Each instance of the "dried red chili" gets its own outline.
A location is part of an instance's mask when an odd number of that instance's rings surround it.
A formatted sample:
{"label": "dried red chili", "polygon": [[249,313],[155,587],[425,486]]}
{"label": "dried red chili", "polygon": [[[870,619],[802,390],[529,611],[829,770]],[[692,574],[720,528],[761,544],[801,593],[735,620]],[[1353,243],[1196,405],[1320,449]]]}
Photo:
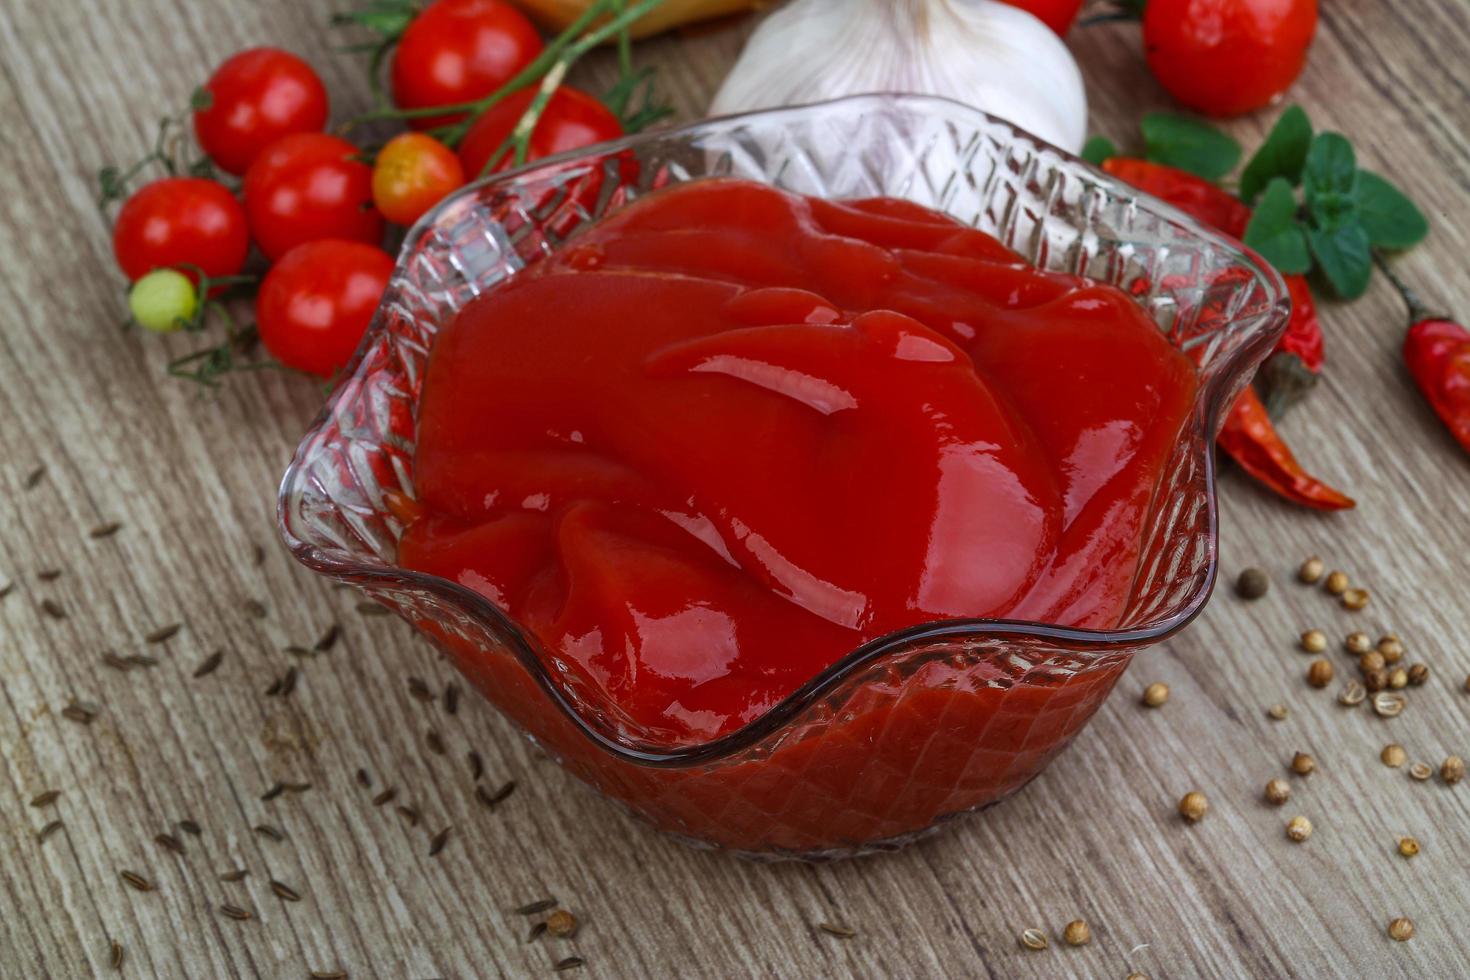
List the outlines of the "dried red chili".
{"label": "dried red chili", "polygon": [[1410,325],[1404,341],[1403,354],[1407,366],[1416,383],[1436,413],[1463,447],[1470,452],[1470,330],[1447,317],[1431,313],[1413,290],[1403,282],[1380,255],[1375,252],[1375,260],[1400,292],[1409,308]]}
{"label": "dried red chili", "polygon": [[1277,433],[1262,403],[1252,387],[1247,387],[1234,404],[1218,437],[1218,445],[1252,476],[1288,500],[1314,508],[1328,510],[1350,509],[1356,505],[1354,500],[1307,473]]}
{"label": "dried red chili", "polygon": [[1243,236],[1251,215],[1251,209],[1236,197],[1214,184],[1186,171],[1136,158],[1114,157],[1103,162],[1102,169],[1107,173],[1176,207],[1200,221],[1237,239]]}
{"label": "dried red chili", "polygon": [[1263,401],[1272,417],[1277,418],[1309,391],[1317,382],[1324,360],[1323,336],[1308,283],[1303,275],[1284,275],[1294,305],[1287,330],[1258,373],[1257,383],[1264,393]]}

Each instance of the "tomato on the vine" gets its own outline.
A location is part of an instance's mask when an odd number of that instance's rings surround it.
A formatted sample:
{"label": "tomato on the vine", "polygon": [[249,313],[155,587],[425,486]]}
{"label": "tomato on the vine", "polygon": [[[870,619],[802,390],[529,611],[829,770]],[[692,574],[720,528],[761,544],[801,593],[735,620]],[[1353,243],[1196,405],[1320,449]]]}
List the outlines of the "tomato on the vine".
{"label": "tomato on the vine", "polygon": [[264,255],[277,260],[297,244],[325,238],[341,238],[377,246],[383,235],[383,219],[372,202],[372,168],[358,158],[359,149],[346,140],[318,132],[286,136],[267,147],[251,166],[244,179],[244,198],[251,233]]}
{"label": "tomato on the vine", "polygon": [[1143,34],[1147,63],[1162,85],[1183,105],[1211,116],[1233,116],[1263,107],[1285,91],[1301,73],[1317,26],[1318,0],[1149,0],[1143,14]]}
{"label": "tomato on the vine", "polygon": [[[113,248],[117,263],[130,280],[135,281],[156,268],[193,266],[211,278],[235,275],[243,267],[250,245],[245,211],[229,190],[216,181],[201,178],[171,177],[151,182],[132,194],[123,204],[116,217],[113,229]],[[197,282],[197,275],[191,267],[180,270]]]}
{"label": "tomato on the vine", "polygon": [[[589,94],[568,86],[561,86],[553,93],[536,124],[529,142],[527,159],[530,160],[616,138],[624,133],[616,115],[599,100]],[[510,135],[536,95],[535,89],[526,89],[511,95],[482,114],[470,127],[459,147],[459,155],[467,178],[473,180],[482,174],[487,163]],[[512,154],[506,153],[494,169],[503,170],[512,166]]]}
{"label": "tomato on the vine", "polygon": [[390,221],[403,225],[411,225],[423,214],[464,182],[464,173],[459,159],[452,150],[434,138],[422,133],[403,133],[390,140],[379,152],[373,168],[373,198],[380,212]]}
{"label": "tomato on the vine", "polygon": [[[505,0],[438,0],[413,19],[397,43],[390,72],[394,102],[402,109],[418,109],[470,101],[490,94],[533,61],[544,46],[536,27],[518,10]],[[422,129],[460,120],[463,113],[409,120],[412,127]]]}
{"label": "tomato on the vine", "polygon": [[352,357],[377,308],[394,266],[393,259],[380,248],[354,241],[326,238],[295,246],[271,267],[260,287],[256,301],[257,326],[261,340],[272,356],[287,366],[327,378],[344,367]]}
{"label": "tomato on the vine", "polygon": [[257,156],[274,141],[291,134],[322,131],[328,116],[327,93],[320,78],[302,58],[278,48],[262,47],[242,50],[220,64],[202,90],[207,96],[207,105],[193,113],[194,129],[200,146],[219,167],[232,174],[243,175]]}
{"label": "tomato on the vine", "polygon": [[153,332],[172,332],[182,328],[195,314],[199,307],[199,297],[195,285],[188,277],[173,269],[156,269],[137,280],[130,289],[128,296],[129,311],[134,322]]}
{"label": "tomato on the vine", "polygon": [[1084,4],[1085,0],[1002,0],[1007,4],[1023,9],[1033,14],[1060,36],[1065,36],[1071,27]]}

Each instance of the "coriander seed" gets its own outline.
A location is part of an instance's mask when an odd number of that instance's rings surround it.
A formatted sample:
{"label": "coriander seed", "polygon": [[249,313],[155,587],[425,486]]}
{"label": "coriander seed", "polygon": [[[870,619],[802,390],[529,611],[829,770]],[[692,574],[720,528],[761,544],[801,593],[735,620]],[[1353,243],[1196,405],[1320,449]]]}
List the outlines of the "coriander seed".
{"label": "coriander seed", "polygon": [[1440,771],[1441,778],[1447,785],[1453,785],[1461,781],[1466,773],[1466,762],[1460,757],[1451,755],[1443,761]]}
{"label": "coriander seed", "polygon": [[1345,706],[1354,707],[1363,702],[1366,697],[1366,692],[1363,686],[1357,681],[1349,681],[1338,695],[1338,701]]}
{"label": "coriander seed", "polygon": [[1349,583],[1348,577],[1344,572],[1335,570],[1326,577],[1325,588],[1328,593],[1335,596],[1340,596],[1348,589]]}
{"label": "coriander seed", "polygon": [[1278,778],[1273,778],[1265,785],[1264,797],[1267,802],[1276,806],[1283,805],[1290,797],[1290,786],[1285,780]]}
{"label": "coriander seed", "polygon": [[1390,689],[1399,690],[1407,687],[1409,682],[1408,673],[1404,668],[1400,667],[1390,671],[1388,677],[1388,685]]}
{"label": "coriander seed", "polygon": [[1384,690],[1388,685],[1389,675],[1387,670],[1383,668],[1376,668],[1365,671],[1363,678],[1365,689],[1370,692],[1378,692]]}
{"label": "coriander seed", "polygon": [[1141,702],[1146,706],[1152,708],[1161,706],[1168,700],[1170,692],[1168,685],[1161,682],[1155,682],[1148,685],[1144,691]]}
{"label": "coriander seed", "polygon": [[1412,686],[1421,686],[1428,680],[1429,674],[1429,669],[1426,664],[1417,663],[1408,668],[1408,683]]}
{"label": "coriander seed", "polygon": [[1314,584],[1322,578],[1325,570],[1325,564],[1322,559],[1316,556],[1312,556],[1305,560],[1298,569],[1298,580],[1307,584]]}
{"label": "coriander seed", "polygon": [[1397,634],[1390,633],[1382,636],[1378,641],[1377,648],[1388,663],[1395,663],[1404,655],[1405,647]]}
{"label": "coriander seed", "polygon": [[1020,940],[1023,946],[1032,950],[1041,950],[1046,948],[1047,944],[1047,940],[1045,935],[1041,930],[1033,928],[1028,928],[1021,933]]}
{"label": "coriander seed", "polygon": [[1342,594],[1341,600],[1343,607],[1351,611],[1359,611],[1366,607],[1370,600],[1370,593],[1365,589],[1358,588],[1348,590]]}
{"label": "coriander seed", "polygon": [[1270,580],[1265,570],[1255,567],[1251,567],[1242,571],[1236,580],[1236,590],[1238,595],[1247,600],[1252,600],[1261,598],[1269,592]]}
{"label": "coriander seed", "polygon": [[1347,652],[1360,656],[1369,652],[1373,647],[1372,641],[1366,632],[1356,631],[1345,636],[1344,645]]}
{"label": "coriander seed", "polygon": [[1390,743],[1384,747],[1380,754],[1381,761],[1386,765],[1393,768],[1400,768],[1406,760],[1406,753],[1402,746],[1395,743]]}
{"label": "coriander seed", "polygon": [[1325,633],[1319,629],[1312,629],[1302,633],[1300,639],[1300,646],[1303,651],[1310,653],[1319,653],[1325,650],[1327,645],[1327,639]]}
{"label": "coriander seed", "polygon": [[1302,842],[1308,839],[1312,833],[1312,824],[1306,817],[1298,815],[1290,819],[1286,826],[1286,833],[1289,839],[1295,842]]}
{"label": "coriander seed", "polygon": [[1370,671],[1379,670],[1383,669],[1386,665],[1385,659],[1381,653],[1375,650],[1371,650],[1362,655],[1359,660],[1359,668],[1365,674]]}
{"label": "coriander seed", "polygon": [[1404,837],[1399,839],[1397,846],[1398,853],[1406,858],[1411,858],[1417,855],[1420,850],[1420,846],[1417,840],[1412,837]]}
{"label": "coriander seed", "polygon": [[1410,777],[1417,781],[1426,781],[1431,778],[1433,771],[1432,767],[1425,763],[1421,762],[1417,762],[1412,764],[1409,770]]}
{"label": "coriander seed", "polygon": [[1315,759],[1310,755],[1303,752],[1296,752],[1291,760],[1290,767],[1293,772],[1299,775],[1308,775],[1315,770]]}
{"label": "coriander seed", "polygon": [[1396,941],[1403,942],[1410,940],[1415,934],[1415,928],[1413,922],[1405,917],[1399,917],[1392,920],[1388,925],[1388,935]]}
{"label": "coriander seed", "polygon": [[1374,696],[1373,703],[1374,711],[1381,717],[1389,718],[1398,716],[1402,713],[1406,705],[1406,700],[1402,695],[1386,691],[1381,691]]}
{"label": "coriander seed", "polygon": [[1334,676],[1335,671],[1331,662],[1325,659],[1317,659],[1310,664],[1306,676],[1308,683],[1315,688],[1323,688],[1330,684]]}
{"label": "coriander seed", "polygon": [[1197,823],[1203,818],[1208,809],[1208,801],[1203,793],[1196,791],[1191,791],[1183,796],[1178,805],[1178,812],[1188,823]]}
{"label": "coriander seed", "polygon": [[576,932],[579,924],[574,915],[565,909],[557,909],[550,914],[545,921],[547,931],[550,935],[560,938],[570,937]]}
{"label": "coriander seed", "polygon": [[1079,919],[1070,922],[1064,927],[1063,938],[1068,945],[1076,947],[1088,944],[1092,938],[1090,928],[1086,921]]}
{"label": "coriander seed", "polygon": [[1276,703],[1268,708],[1268,716],[1277,721],[1284,720],[1288,717],[1288,709],[1284,704]]}

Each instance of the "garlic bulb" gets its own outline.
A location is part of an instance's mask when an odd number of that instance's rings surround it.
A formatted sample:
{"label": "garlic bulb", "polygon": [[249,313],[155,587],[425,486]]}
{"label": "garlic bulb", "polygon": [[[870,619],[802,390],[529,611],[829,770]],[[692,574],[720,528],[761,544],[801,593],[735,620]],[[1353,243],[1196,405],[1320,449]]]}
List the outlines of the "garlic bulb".
{"label": "garlic bulb", "polygon": [[1063,42],[1034,15],[996,0],[795,0],[772,14],[757,28],[711,104],[712,115],[820,101],[847,95],[880,92],[908,92],[944,96],[984,110],[1071,152],[1079,151],[1086,135],[1086,99],[1080,72]]}

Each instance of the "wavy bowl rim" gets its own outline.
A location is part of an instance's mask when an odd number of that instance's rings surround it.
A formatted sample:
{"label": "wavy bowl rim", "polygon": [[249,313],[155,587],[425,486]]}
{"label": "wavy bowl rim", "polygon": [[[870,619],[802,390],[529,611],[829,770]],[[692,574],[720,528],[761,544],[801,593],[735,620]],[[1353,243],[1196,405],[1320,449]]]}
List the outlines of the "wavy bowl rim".
{"label": "wavy bowl rim", "polygon": [[493,621],[510,641],[511,650],[536,683],[581,734],[610,754],[637,765],[660,768],[685,768],[726,759],[776,733],[810,705],[866,667],[918,645],[948,638],[1013,637],[1048,643],[1082,657],[1098,657],[1159,643],[1186,627],[1203,610],[1217,582],[1219,559],[1215,434],[1239,387],[1230,384],[1267,354],[1287,328],[1291,296],[1279,273],[1250,249],[1187,214],[1001,118],[948,98],[904,93],[875,93],[707,118],[676,127],[631,135],[561,153],[468,184],[431,209],[410,230],[396,259],[389,289],[400,279],[419,232],[462,197],[576,160],[601,157],[648,143],[690,138],[727,129],[742,120],[773,120],[838,105],[848,107],[868,103],[885,108],[939,105],[957,108],[1086,170],[1112,193],[1164,219],[1252,272],[1252,283],[1266,290],[1275,325],[1240,346],[1201,391],[1179,439],[1202,440],[1208,559],[1203,582],[1174,613],[1141,626],[1115,630],[1068,627],[1034,621],[978,618],[940,620],[906,627],[864,643],[832,663],[773,706],[734,731],[711,741],[676,747],[627,740],[608,733],[585,717],[552,677],[534,643],[513,619],[483,596],[453,581],[396,565],[338,558],[294,535],[289,518],[289,499],[303,472],[305,454],[334,416],[337,403],[354,389],[370,352],[384,340],[386,319],[381,306],[325,404],[299,442],[278,487],[276,527],[292,556],[312,572],[362,585],[379,582],[431,591],[462,607],[477,619]]}

